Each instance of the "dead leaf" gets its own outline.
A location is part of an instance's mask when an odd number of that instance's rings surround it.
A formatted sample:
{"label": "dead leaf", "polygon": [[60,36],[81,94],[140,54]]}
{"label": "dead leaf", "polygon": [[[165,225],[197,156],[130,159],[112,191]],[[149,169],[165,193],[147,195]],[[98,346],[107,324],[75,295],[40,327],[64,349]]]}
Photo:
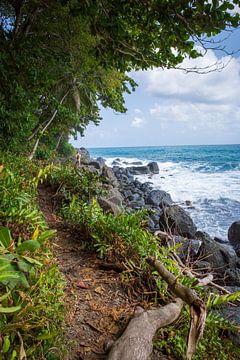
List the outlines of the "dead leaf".
{"label": "dead leaf", "polygon": [[83,289],[87,289],[90,287],[82,281],[78,281],[77,284],[77,286]]}
{"label": "dead leaf", "polygon": [[92,300],[92,296],[91,293],[88,292],[85,297],[85,299],[89,301]]}
{"label": "dead leaf", "polygon": [[19,356],[19,360],[27,360],[26,352],[25,351],[24,347],[23,340],[20,333],[18,332],[16,333],[18,334],[20,341],[20,347]]}
{"label": "dead leaf", "polygon": [[105,290],[104,288],[100,286],[101,287],[98,287],[94,290],[96,293],[101,295],[102,294],[106,291]]}

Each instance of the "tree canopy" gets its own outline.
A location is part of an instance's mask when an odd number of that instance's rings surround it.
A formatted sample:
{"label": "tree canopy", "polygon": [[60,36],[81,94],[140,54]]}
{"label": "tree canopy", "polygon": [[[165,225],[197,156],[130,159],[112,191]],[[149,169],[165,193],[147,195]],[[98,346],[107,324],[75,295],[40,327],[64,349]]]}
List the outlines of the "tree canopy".
{"label": "tree canopy", "polygon": [[205,36],[213,36],[225,29],[230,29],[239,26],[239,14],[234,10],[240,4],[239,0],[227,1],[185,0],[181,1],[173,0],[73,0],[69,1],[51,0],[3,0],[0,5],[0,76],[1,80],[0,95],[0,147],[17,151],[35,152],[39,145],[39,151],[47,151],[57,149],[66,150],[66,143],[70,135],[81,134],[91,121],[97,124],[100,120],[99,109],[100,105],[122,112],[126,111],[124,104],[124,93],[135,89],[136,84],[128,75],[129,71],[157,67],[175,68],[187,56],[194,58],[200,55],[195,48],[195,40]]}

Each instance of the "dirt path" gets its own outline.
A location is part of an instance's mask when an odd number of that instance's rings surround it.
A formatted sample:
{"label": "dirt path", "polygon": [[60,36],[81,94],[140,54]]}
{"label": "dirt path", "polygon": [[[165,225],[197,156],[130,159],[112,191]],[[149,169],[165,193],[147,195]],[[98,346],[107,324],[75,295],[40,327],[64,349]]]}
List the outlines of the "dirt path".
{"label": "dirt path", "polygon": [[136,301],[130,301],[121,283],[121,275],[114,271],[105,271],[101,270],[102,262],[97,258],[95,254],[83,250],[84,240],[81,235],[75,232],[66,225],[62,219],[53,213],[52,202],[52,193],[50,189],[42,188],[39,191],[39,201],[41,209],[50,227],[57,230],[57,235],[54,241],[53,251],[60,269],[66,280],[66,286],[65,290],[67,311],[66,318],[67,327],[65,335],[68,345],[69,353],[68,360],[81,359],[87,360],[94,359],[105,359],[104,344],[106,340],[116,339],[124,328],[136,305]]}

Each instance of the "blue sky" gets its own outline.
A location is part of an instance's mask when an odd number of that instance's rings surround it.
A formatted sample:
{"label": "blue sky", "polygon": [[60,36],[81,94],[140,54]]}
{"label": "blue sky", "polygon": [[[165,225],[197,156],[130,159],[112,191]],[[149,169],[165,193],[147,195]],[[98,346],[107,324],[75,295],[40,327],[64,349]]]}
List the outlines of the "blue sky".
{"label": "blue sky", "polygon": [[[126,95],[126,106],[128,110],[126,114],[118,114],[110,110],[103,109],[101,113],[103,119],[99,126],[89,125],[83,138],[79,136],[78,141],[72,141],[75,147],[83,146],[89,148],[97,147],[181,145],[196,144],[223,144],[240,143],[240,56],[238,52],[229,63],[229,57],[223,52],[215,52],[210,49],[204,57],[194,60],[185,60],[183,67],[200,67],[211,66],[219,61],[227,65],[221,72],[217,71],[202,75],[172,69],[168,70],[156,69],[143,72],[132,73],[131,75],[139,85],[135,92],[130,95]],[[240,28],[225,41],[225,45],[228,51],[240,49]]]}

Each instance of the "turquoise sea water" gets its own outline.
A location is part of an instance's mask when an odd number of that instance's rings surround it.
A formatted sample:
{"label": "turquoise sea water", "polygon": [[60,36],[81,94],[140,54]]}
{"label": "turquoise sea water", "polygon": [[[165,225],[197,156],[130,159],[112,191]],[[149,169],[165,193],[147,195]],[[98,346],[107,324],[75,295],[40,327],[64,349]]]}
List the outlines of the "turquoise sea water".
{"label": "turquoise sea water", "polygon": [[217,236],[227,240],[227,230],[233,221],[240,220],[240,145],[209,145],[207,146],[173,146],[151,147],[100,148],[88,149],[93,158],[101,156],[107,160],[107,164],[110,165],[114,159],[119,158],[124,166],[126,166],[125,162],[131,163],[132,161],[141,160],[143,164],[153,161],[157,161],[160,169],[160,175],[155,175],[149,180],[147,176],[137,176],[140,181],[151,181],[154,187],[168,191],[171,195],[174,201],[180,204],[184,204],[186,200],[191,200],[193,204],[193,209],[187,209],[191,214],[194,221],[200,230],[204,230],[208,232],[213,236]]}

